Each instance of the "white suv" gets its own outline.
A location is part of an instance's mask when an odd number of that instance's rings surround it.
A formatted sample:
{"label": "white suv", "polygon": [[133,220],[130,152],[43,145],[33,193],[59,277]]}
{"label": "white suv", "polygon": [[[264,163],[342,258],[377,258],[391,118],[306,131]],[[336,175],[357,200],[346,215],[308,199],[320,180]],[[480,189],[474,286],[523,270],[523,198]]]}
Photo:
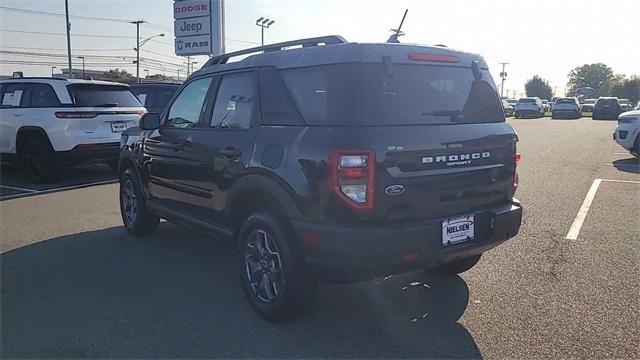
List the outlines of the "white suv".
{"label": "white suv", "polygon": [[43,181],[48,179],[59,165],[96,161],[108,163],[111,167],[117,167],[117,162],[121,132],[127,128],[137,126],[140,118],[146,111],[127,85],[113,82],[46,78],[20,78],[0,81],[0,151],[3,161],[19,161],[27,175],[34,181]]}
{"label": "white suv", "polygon": [[570,117],[568,118],[579,119],[581,116],[581,106],[578,99],[575,97],[561,97],[563,98],[558,98],[552,107],[552,119],[565,118]]}
{"label": "white suv", "polygon": [[621,146],[630,152],[634,156],[639,159],[640,155],[640,110],[632,110],[634,111],[625,112],[619,115],[618,119],[618,123],[613,134],[613,139]]}
{"label": "white suv", "polygon": [[536,97],[528,97],[519,99],[515,106],[515,118],[528,117],[543,117],[545,110],[544,106],[540,98]]}

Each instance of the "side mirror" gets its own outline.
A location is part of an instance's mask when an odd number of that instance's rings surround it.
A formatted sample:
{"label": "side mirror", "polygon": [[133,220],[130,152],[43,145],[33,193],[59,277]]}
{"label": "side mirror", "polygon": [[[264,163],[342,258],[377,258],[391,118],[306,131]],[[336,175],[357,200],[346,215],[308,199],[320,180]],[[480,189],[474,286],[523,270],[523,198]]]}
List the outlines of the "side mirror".
{"label": "side mirror", "polygon": [[160,115],[156,113],[147,113],[140,119],[139,126],[142,130],[154,130],[160,128]]}

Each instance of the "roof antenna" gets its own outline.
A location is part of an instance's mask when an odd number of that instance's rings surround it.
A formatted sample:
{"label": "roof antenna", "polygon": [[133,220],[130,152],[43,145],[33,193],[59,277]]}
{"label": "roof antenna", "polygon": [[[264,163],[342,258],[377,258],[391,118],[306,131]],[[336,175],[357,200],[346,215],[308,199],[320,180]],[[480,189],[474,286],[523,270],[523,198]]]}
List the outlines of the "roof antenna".
{"label": "roof antenna", "polygon": [[391,35],[387,41],[387,43],[399,43],[399,37],[405,35],[405,33],[401,31],[404,21],[408,12],[408,8],[407,10],[406,8],[400,24],[398,28],[389,30],[395,33]]}

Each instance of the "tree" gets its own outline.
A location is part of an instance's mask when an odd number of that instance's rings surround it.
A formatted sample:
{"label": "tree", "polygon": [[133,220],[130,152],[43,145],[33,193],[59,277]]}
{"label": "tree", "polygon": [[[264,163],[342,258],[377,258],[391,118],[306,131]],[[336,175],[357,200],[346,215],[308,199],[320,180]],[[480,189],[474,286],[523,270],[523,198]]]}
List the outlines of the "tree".
{"label": "tree", "polygon": [[528,97],[538,97],[542,99],[551,99],[553,95],[552,89],[547,80],[542,79],[539,75],[535,75],[525,83],[525,89]]}
{"label": "tree", "polygon": [[633,76],[629,78],[621,77],[616,77],[616,81],[611,84],[610,95],[615,96],[619,98],[625,98],[629,99],[631,104],[636,104],[640,99],[640,77],[636,76]]}
{"label": "tree", "polygon": [[106,79],[121,80],[132,79],[133,77],[134,76],[124,69],[120,70],[117,67],[116,69],[112,69],[105,72],[104,77]]}
{"label": "tree", "polygon": [[589,97],[596,98],[608,93],[612,83],[614,76],[612,69],[603,63],[596,63],[592,64],[585,64],[572,70],[569,74],[569,81],[567,85],[568,96],[575,95],[576,89],[584,87],[590,87],[596,90],[596,93]]}

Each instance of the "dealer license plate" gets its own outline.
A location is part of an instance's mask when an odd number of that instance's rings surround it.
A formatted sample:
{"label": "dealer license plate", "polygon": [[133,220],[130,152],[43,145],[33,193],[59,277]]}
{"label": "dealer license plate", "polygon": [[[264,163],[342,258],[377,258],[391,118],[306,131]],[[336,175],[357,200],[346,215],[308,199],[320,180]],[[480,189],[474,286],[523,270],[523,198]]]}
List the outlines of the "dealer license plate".
{"label": "dealer license plate", "polygon": [[126,124],[125,122],[113,122],[115,123],[111,123],[111,126],[112,132],[122,132],[126,130],[127,129]]}
{"label": "dealer license plate", "polygon": [[448,219],[442,222],[442,245],[447,246],[453,244],[461,243],[466,241],[473,240],[475,236],[475,231],[474,227],[475,223],[473,214],[466,216]]}

